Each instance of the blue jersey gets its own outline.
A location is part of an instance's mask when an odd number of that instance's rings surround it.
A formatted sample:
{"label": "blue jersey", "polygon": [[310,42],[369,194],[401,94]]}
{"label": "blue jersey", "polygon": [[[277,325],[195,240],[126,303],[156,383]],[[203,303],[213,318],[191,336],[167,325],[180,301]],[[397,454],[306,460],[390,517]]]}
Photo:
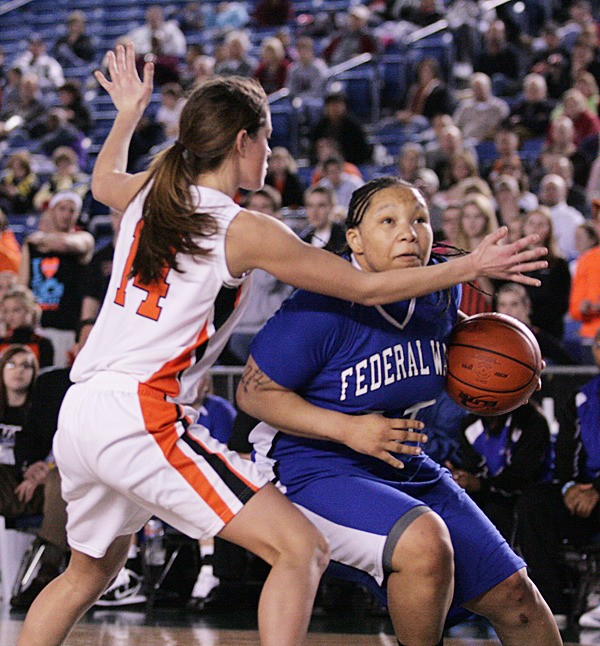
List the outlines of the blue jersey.
{"label": "blue jersey", "polygon": [[[446,345],[457,315],[460,287],[387,306],[365,306],[300,290],[290,298],[256,336],[251,346],[251,353],[257,364],[273,381],[297,393],[314,405],[348,414],[381,413],[389,417],[409,417],[421,401],[432,403],[443,390],[446,372]],[[354,465],[357,460],[384,467],[380,460],[359,454],[340,444],[291,436],[262,425],[251,437],[257,451],[279,463],[278,474],[286,488],[297,478],[314,475],[313,470],[323,472],[324,459],[335,460],[338,470],[345,459]]]}

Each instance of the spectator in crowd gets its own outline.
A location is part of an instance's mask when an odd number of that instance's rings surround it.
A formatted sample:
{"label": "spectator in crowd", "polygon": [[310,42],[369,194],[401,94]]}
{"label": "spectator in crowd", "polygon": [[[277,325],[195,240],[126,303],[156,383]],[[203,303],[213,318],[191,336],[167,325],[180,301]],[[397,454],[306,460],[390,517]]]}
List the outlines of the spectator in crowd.
{"label": "spectator in crowd", "polygon": [[63,85],[65,81],[62,67],[56,59],[47,54],[45,41],[41,35],[37,33],[31,33],[27,39],[28,46],[27,51],[16,58],[13,64],[20,68],[24,74],[33,73],[38,77],[39,87],[42,93],[46,94],[54,92]]}
{"label": "spectator in crowd", "polygon": [[5,169],[0,176],[0,208],[10,215],[30,213],[34,210],[33,199],[39,188],[39,179],[36,173],[32,171],[30,152],[23,150],[11,154],[8,158]]}
{"label": "spectator in crowd", "polygon": [[499,165],[498,170],[499,175],[510,176],[517,180],[520,193],[519,204],[524,211],[528,211],[538,207],[539,202],[537,196],[529,190],[529,174],[525,170],[521,161],[516,159],[512,162],[506,161]]}
{"label": "spectator in crowd", "polygon": [[35,354],[37,362],[41,368],[52,366],[54,361],[54,347],[49,339],[37,333],[36,329],[39,323],[41,312],[41,308],[36,302],[31,290],[21,285],[16,285],[0,298],[0,308],[2,308],[2,317],[7,327],[7,334],[0,338],[0,353],[13,344],[25,345]]}
{"label": "spectator in crowd", "polygon": [[268,163],[268,171],[264,182],[276,189],[279,193],[281,197],[281,207],[285,207],[296,208],[302,206],[304,188],[300,179],[297,174],[297,167],[296,162],[290,153],[286,148],[278,146],[273,148]]}
{"label": "spectator in crowd", "polygon": [[532,324],[531,319],[532,306],[528,292],[523,286],[515,283],[504,283],[498,287],[494,295],[495,309],[499,313],[514,317],[526,325],[532,331],[538,342],[544,360],[550,365],[575,365],[579,362],[570,354],[559,339],[537,326]]}
{"label": "spectator in crowd", "polygon": [[545,78],[550,98],[556,100],[560,98],[565,88],[570,86],[570,52],[561,44],[560,27],[555,21],[549,21],[540,29],[544,44],[538,51],[534,52],[530,72],[540,74]]}
{"label": "spectator in crowd", "polygon": [[71,148],[66,146],[57,148],[52,155],[52,160],[55,164],[56,170],[51,176],[49,180],[42,184],[34,197],[33,203],[36,209],[40,212],[44,212],[47,208],[50,201],[56,194],[62,191],[74,191],[83,200],[89,191],[89,183],[90,179],[88,175],[80,170],[76,152]]}
{"label": "spectator in crowd", "polygon": [[336,199],[334,191],[324,185],[310,186],[304,193],[304,202],[308,226],[299,234],[302,240],[312,245],[337,253],[341,252],[346,246],[346,240],[344,228],[340,223],[335,220]]}
{"label": "spectator in crowd", "polygon": [[[560,407],[557,411],[559,430],[555,446],[554,482],[540,484],[523,494],[517,505],[517,541],[528,564],[530,575],[555,615],[565,624],[569,609],[569,602],[565,592],[566,583],[561,565],[560,550],[564,538],[587,541],[597,534],[600,521],[600,469],[597,457],[600,451],[600,437],[597,432],[600,427],[600,376],[596,376],[570,397],[567,405]],[[594,338],[593,353],[595,362],[600,368],[600,331]],[[592,620],[594,615],[585,618]]]}
{"label": "spectator in crowd", "polygon": [[470,85],[472,96],[464,99],[460,102],[454,114],[453,118],[456,125],[462,132],[464,139],[476,142],[492,139],[499,125],[509,114],[509,108],[505,101],[493,95],[490,78],[484,73],[475,73],[471,78]]}
{"label": "spectator in crowd", "polygon": [[313,39],[309,37],[302,37],[297,40],[296,47],[298,55],[298,60],[292,63],[289,67],[286,80],[286,85],[289,90],[292,97],[298,97],[301,99],[322,99],[325,94],[325,89],[328,76],[328,68],[326,64],[322,59],[315,56]]}
{"label": "spectator in crowd", "polygon": [[461,203],[447,203],[443,209],[441,220],[441,231],[434,244],[434,250],[438,244],[443,254],[445,248],[450,247],[458,247],[459,241],[459,231],[461,215]]}
{"label": "spectator in crowd", "polygon": [[177,83],[167,83],[161,87],[161,94],[160,105],[157,111],[155,119],[158,124],[162,127],[166,140],[169,141],[176,139],[179,133],[179,121],[181,113],[186,102],[182,87]]}
{"label": "spectator in crowd", "polygon": [[575,82],[573,88],[579,90],[586,99],[587,105],[592,114],[598,115],[598,109],[600,101],[600,91],[595,77],[589,72],[583,70],[577,73]]}
{"label": "spectator in crowd", "polygon": [[403,2],[403,6],[400,10],[398,15],[400,18],[409,22],[416,27],[424,27],[434,23],[443,18],[443,13],[439,10],[437,0],[417,0],[413,2]]}
{"label": "spectator in crowd", "polygon": [[456,201],[461,199],[464,186],[463,181],[469,178],[479,178],[479,169],[475,159],[470,152],[465,150],[452,156],[448,161],[448,165],[446,179],[448,185],[443,194],[443,200],[446,202]]}
{"label": "spectator in crowd", "polygon": [[77,153],[80,163],[84,162],[86,158],[85,149],[82,142],[84,138],[84,134],[68,121],[66,112],[61,108],[53,108],[46,114],[45,125],[45,131],[38,144],[40,152],[50,158],[57,148],[67,147],[71,148]]}
{"label": "spectator in crowd", "polygon": [[531,312],[531,321],[533,325],[542,329],[562,341],[564,332],[564,317],[568,309],[571,284],[569,266],[559,247],[554,234],[554,219],[549,209],[542,206],[527,213],[524,218],[523,229],[525,235],[535,233],[539,236],[538,245],[545,246],[548,250],[547,260],[549,267],[531,273],[541,281],[541,285],[535,289],[527,288],[532,307]]}
{"label": "spectator in crowd", "polygon": [[226,34],[233,30],[238,30],[244,28],[250,22],[250,17],[247,9],[245,3],[234,1],[233,2],[225,1],[217,4],[213,13],[207,13],[206,18],[207,24],[213,31],[216,37]]}
{"label": "spectator in crowd", "polygon": [[43,507],[43,489],[35,487],[29,491],[23,479],[27,474],[27,466],[17,462],[15,458],[15,447],[16,439],[23,431],[23,427],[38,369],[36,357],[28,347],[15,345],[6,349],[0,357],[0,443],[2,458],[0,465],[0,514],[5,517],[11,519],[24,514],[40,514]]}
{"label": "spectator in crowd", "polygon": [[345,17],[345,24],[331,39],[323,51],[323,57],[329,66],[337,65],[363,53],[377,54],[379,50],[379,44],[376,38],[369,28],[368,24],[371,12],[367,6],[358,4],[349,8]]}
{"label": "spectator in crowd", "polygon": [[516,179],[511,175],[499,175],[494,185],[494,198],[496,203],[497,215],[501,224],[509,226],[517,219],[521,217],[525,212],[520,203],[520,188]]}
{"label": "spectator in crowd", "polygon": [[211,56],[203,55],[194,59],[191,71],[191,76],[186,81],[182,81],[182,86],[186,92],[201,83],[210,78],[214,75],[215,59]]}
{"label": "spectator in crowd", "polygon": [[128,40],[133,42],[137,58],[137,64],[141,66],[148,55],[152,55],[155,66],[155,83],[160,84],[179,80],[178,68],[180,59],[184,58],[186,51],[186,38],[176,22],[171,20],[165,20],[164,9],[161,5],[154,4],[148,7],[146,11],[144,24],[130,31],[127,35]]}
{"label": "spectator in crowd", "polygon": [[422,145],[416,142],[407,142],[401,147],[397,164],[397,173],[398,178],[410,183],[414,183],[418,176],[418,172],[426,166],[426,162],[425,153]]}
{"label": "spectator in crowd", "polygon": [[205,15],[208,10],[203,7],[203,3],[196,0],[187,3],[177,12],[176,16],[178,24],[182,32],[186,35],[193,33],[199,33],[205,28]]}
{"label": "spectator in crowd", "polygon": [[561,155],[546,155],[543,164],[549,174],[554,174],[562,177],[565,182],[567,189],[566,204],[575,209],[585,217],[591,216],[591,205],[588,201],[585,189],[574,183],[574,171],[573,164],[568,157]]}
{"label": "spectator in crowd", "polygon": [[508,123],[518,134],[522,140],[545,137],[549,127],[550,117],[554,104],[549,100],[546,80],[541,74],[531,73],[525,76],[523,83],[523,97],[511,107]]}
{"label": "spectator in crowd", "polygon": [[319,181],[318,186],[323,186],[333,191],[336,197],[336,204],[343,209],[347,209],[353,192],[358,188],[364,184],[363,180],[358,178],[352,174],[343,172],[344,161],[338,157],[331,157],[323,162],[323,178]]}
{"label": "spectator in crowd", "polygon": [[[338,157],[343,158],[341,148],[337,140],[330,137],[320,137],[315,143],[316,160],[310,180],[311,185],[317,184],[323,177],[323,163],[328,159],[332,157]],[[358,179],[363,179],[360,169],[353,163],[344,160],[343,172],[355,175]]]}
{"label": "spectator in crowd", "polygon": [[285,52],[282,43],[278,38],[272,37],[267,37],[262,40],[260,51],[260,59],[257,67],[254,72],[253,76],[260,82],[268,95],[281,89],[285,86],[286,82],[287,69],[289,64],[285,57]]}
{"label": "spectator in crowd", "polygon": [[513,95],[521,88],[521,52],[511,43],[506,39],[506,28],[503,20],[493,20],[489,25],[483,37],[483,46],[480,52],[475,58],[473,67],[475,72],[485,73],[491,80],[494,91],[494,94],[502,96]]}
{"label": "spectator in crowd", "polygon": [[186,39],[175,21],[165,21],[164,8],[159,5],[151,5],[146,11],[144,24],[128,33],[127,37],[133,42],[136,55],[154,54],[158,57],[163,56],[184,58],[186,51]]}
{"label": "spectator in crowd", "polygon": [[600,233],[593,222],[587,221],[578,226],[575,233],[575,244],[577,255],[575,259],[569,263],[571,275],[574,276],[578,260],[579,257],[591,249],[600,244]]}
{"label": "spectator in crowd", "polygon": [[598,235],[597,230],[590,226],[588,230],[592,241],[596,244],[590,248],[578,257],[574,275],[572,281],[569,304],[569,314],[572,319],[581,323],[579,333],[586,363],[591,363],[590,347],[600,327],[600,246],[598,246]]}
{"label": "spectator in crowd", "polygon": [[422,168],[417,171],[417,175],[413,185],[420,191],[424,198],[430,215],[430,223],[435,236],[439,234],[442,228],[441,221],[445,203],[439,196],[439,179],[433,170],[426,168]]}
{"label": "spectator in crowd", "polygon": [[19,98],[19,87],[23,74],[20,68],[13,66],[5,72],[5,77],[2,81],[0,99],[1,97],[0,106],[3,112],[7,112],[18,104]]}
{"label": "spectator in crowd", "polygon": [[58,90],[59,106],[65,113],[67,121],[85,135],[89,135],[93,125],[90,111],[84,100],[79,83],[77,81],[69,80]]}
{"label": "spectator in crowd", "polygon": [[574,237],[577,226],[584,221],[583,214],[567,204],[567,185],[563,177],[555,174],[547,174],[541,181],[539,193],[540,204],[549,207],[553,222],[554,235],[559,248],[568,260],[573,259],[576,254]]}
{"label": "spectator in crowd", "polygon": [[522,493],[536,483],[549,481],[551,477],[552,454],[548,422],[537,404],[529,401],[512,412],[497,416],[485,417],[472,414],[463,420],[456,464],[447,460],[446,465],[450,470],[455,481],[464,488],[509,543],[513,544],[513,535],[515,527],[514,514],[517,503]]}
{"label": "spectator in crowd", "polygon": [[311,134],[311,141],[313,147],[311,156],[315,159],[316,155],[315,145],[318,140],[324,137],[332,138],[338,143],[342,155],[345,160],[357,165],[369,163],[372,156],[372,148],[368,140],[362,124],[349,112],[346,97],[342,92],[331,92],[325,97],[323,114],[315,126]]}
{"label": "spectator in crowd", "polygon": [[214,59],[210,56],[206,56],[203,45],[199,43],[188,43],[186,47],[186,52],[183,63],[179,69],[179,81],[184,90],[187,90],[193,86],[195,81],[194,78],[195,76],[194,65],[197,60],[205,56],[213,61],[212,70],[214,72]]}
{"label": "spectator in crowd", "polygon": [[596,200],[600,199],[600,155],[594,162],[591,168],[588,180],[586,186],[585,184],[587,200],[590,205]]}
{"label": "spectator in crowd", "polygon": [[[600,132],[600,119],[597,114],[593,114],[588,107],[584,96],[578,89],[571,89],[564,93],[561,103],[563,114],[572,121],[574,129],[573,143],[578,146],[587,138]],[[550,143],[554,140],[554,128],[552,123],[548,135]]]}
{"label": "spectator in crowd", "polygon": [[88,64],[92,63],[96,56],[96,50],[92,39],[86,32],[86,17],[84,12],[77,10],[70,13],[67,18],[66,24],[67,30],[65,34],[57,39],[52,49],[53,55],[59,62],[65,68]]}
{"label": "spectator in crowd", "polygon": [[8,105],[0,114],[0,140],[9,137],[17,131],[21,133],[26,143],[30,139],[39,138],[45,131],[44,124],[47,112],[47,108],[41,97],[38,75],[32,73],[22,74],[19,86],[19,93],[17,103]]}
{"label": "spectator in crowd", "polygon": [[226,54],[224,60],[215,64],[215,74],[220,75],[236,75],[250,77],[254,72],[258,63],[253,57],[248,54],[251,44],[248,34],[244,31],[235,30],[228,33],[225,37],[224,41]]}
{"label": "spectator in crowd", "polygon": [[289,21],[293,20],[294,14],[294,9],[292,0],[258,0],[251,15],[257,25],[263,27],[272,27],[286,25]]}
{"label": "spectator in crowd", "polygon": [[[495,212],[491,201],[483,195],[472,194],[468,196],[462,203],[457,235],[458,247],[469,252],[476,248],[484,237],[498,229],[498,224]],[[468,316],[479,313],[492,311],[492,301],[493,287],[490,280],[480,277],[476,282],[463,285],[463,291],[459,309]]]}
{"label": "spectator in crowd", "polygon": [[80,317],[82,297],[81,290],[84,273],[83,268],[91,259],[94,247],[94,240],[90,233],[74,228],[81,212],[82,202],[80,197],[74,190],[56,193],[50,200],[43,229],[39,229],[27,237],[23,245],[23,255],[19,275],[20,282],[31,289],[42,309],[41,326],[53,343],[55,350],[55,366],[65,366],[68,362],[68,353],[75,341],[75,333]]}
{"label": "spectator in crowd", "polygon": [[110,215],[112,234],[111,240],[99,247],[94,253],[90,262],[86,267],[82,290],[82,302],[80,319],[84,321],[97,319],[103,301],[107,291],[112,269],[113,259],[116,240],[119,232],[122,213],[111,208]]}
{"label": "spectator in crowd", "polygon": [[590,73],[594,78],[597,84],[600,83],[600,63],[597,58],[597,43],[592,44],[586,41],[585,36],[578,38],[573,45],[570,52],[571,56],[570,61],[570,81],[568,85],[575,85],[578,78],[581,73]]}
{"label": "spectator in crowd", "polygon": [[502,167],[506,164],[513,164],[518,165],[522,163],[518,153],[519,147],[519,138],[516,132],[512,128],[507,125],[500,125],[494,136],[494,142],[497,155],[494,159],[490,160],[489,165],[481,169],[483,175],[492,185],[496,180]]}
{"label": "spectator in crowd", "polygon": [[[281,304],[292,292],[293,288],[277,279],[267,272],[256,268],[252,273],[252,281],[247,298],[250,304],[240,318],[230,338],[228,349],[237,364],[244,365],[248,359],[250,344],[255,335],[277,310]],[[281,194],[271,186],[266,186],[250,194],[244,204],[245,208],[267,214],[277,219],[281,219]],[[225,443],[229,440],[228,436],[224,438],[216,438]]]}
{"label": "spectator in crowd", "polygon": [[466,151],[470,152],[474,155],[473,159],[477,159],[473,148],[469,145],[465,146],[464,140],[460,129],[452,123],[448,123],[440,128],[439,132],[436,134],[437,140],[430,143],[426,148],[426,165],[435,171],[440,180],[440,186],[442,190],[446,190],[450,185],[450,161],[453,157]]}
{"label": "spectator in crowd", "polygon": [[21,259],[21,255],[20,246],[13,232],[9,227],[9,222],[5,213],[0,208],[0,272],[9,271],[15,274],[18,273]]}
{"label": "spectator in crowd", "polygon": [[[18,275],[11,271],[5,270],[0,271],[0,302],[5,294],[18,284]],[[2,309],[0,307],[0,337],[7,333],[7,327],[2,313]]]}
{"label": "spectator in crowd", "polygon": [[[549,154],[557,154],[565,156],[569,158],[573,164],[574,170],[574,182],[580,186],[587,186],[591,165],[591,161],[587,154],[578,148],[575,142],[575,130],[572,119],[564,113],[551,123],[551,138],[547,141],[540,161],[544,164],[543,159],[544,155]],[[542,179],[537,175],[534,167],[532,175],[533,181]]]}
{"label": "spectator in crowd", "polygon": [[395,113],[401,123],[413,123],[426,126],[436,114],[452,114],[454,107],[454,102],[448,89],[442,78],[439,64],[434,57],[426,57],[417,63],[416,72],[416,81],[410,87],[404,108]]}

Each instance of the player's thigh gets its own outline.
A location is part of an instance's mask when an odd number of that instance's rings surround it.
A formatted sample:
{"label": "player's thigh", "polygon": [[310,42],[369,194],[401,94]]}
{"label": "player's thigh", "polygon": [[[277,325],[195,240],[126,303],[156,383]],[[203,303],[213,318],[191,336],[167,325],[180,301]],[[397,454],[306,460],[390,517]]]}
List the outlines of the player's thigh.
{"label": "player's thigh", "polygon": [[455,573],[455,592],[454,605],[461,605],[491,589],[526,565],[514,552],[503,537],[463,489],[454,482],[449,472],[445,471],[434,487],[424,489],[418,494],[421,500],[440,516],[448,528],[454,551]]}
{"label": "player's thigh", "polygon": [[372,477],[337,475],[312,481],[291,496],[292,500],[323,534],[329,543],[332,560],[366,573],[381,586],[387,573],[393,570],[393,553],[406,530],[417,518],[430,511],[427,507],[402,491],[398,483],[391,483]]}
{"label": "player's thigh", "polygon": [[272,484],[268,484],[255,494],[234,518],[219,532],[218,536],[243,547],[253,552],[271,564],[283,553],[296,554],[303,558],[311,558],[317,553],[324,560],[328,553],[327,543],[322,535],[314,525],[281,493]]}

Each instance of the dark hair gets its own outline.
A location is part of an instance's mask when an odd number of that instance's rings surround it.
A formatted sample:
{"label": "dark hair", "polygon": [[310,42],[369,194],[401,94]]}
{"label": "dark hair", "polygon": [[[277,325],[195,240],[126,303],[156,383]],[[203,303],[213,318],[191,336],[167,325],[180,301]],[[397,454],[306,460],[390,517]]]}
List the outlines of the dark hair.
{"label": "dark hair", "polygon": [[159,279],[167,267],[180,271],[176,259],[178,252],[200,257],[211,251],[198,245],[198,239],[213,236],[219,227],[211,214],[197,212],[199,205],[189,190],[200,174],[216,170],[232,152],[238,132],[245,130],[253,138],[266,122],[268,107],[266,93],[255,79],[231,76],[211,78],[196,88],[187,101],[181,114],[178,140],[154,159],[147,182],[152,184],[143,206],[143,225],[140,236],[140,241],[132,267],[131,276],[138,276],[142,283],[148,284]]}
{"label": "dark hair", "polygon": [[8,405],[8,398],[3,376],[3,372],[6,365],[15,355],[23,353],[29,355],[33,361],[35,367],[32,375],[32,379],[27,391],[27,403],[30,397],[39,367],[37,358],[33,351],[28,346],[13,344],[8,347],[0,356],[0,419],[3,419]]}
{"label": "dark hair", "polygon": [[361,223],[374,195],[385,188],[396,187],[418,190],[411,184],[394,176],[383,176],[385,177],[376,178],[366,183],[353,192],[348,209],[345,225],[346,230],[351,228],[358,227]]}

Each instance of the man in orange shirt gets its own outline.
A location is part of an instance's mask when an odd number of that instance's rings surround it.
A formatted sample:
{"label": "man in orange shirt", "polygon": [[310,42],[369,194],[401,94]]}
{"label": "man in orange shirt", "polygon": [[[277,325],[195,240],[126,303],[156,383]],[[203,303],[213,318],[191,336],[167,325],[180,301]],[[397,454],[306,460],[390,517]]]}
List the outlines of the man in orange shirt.
{"label": "man in orange shirt", "polygon": [[569,309],[569,314],[573,320],[582,322],[579,332],[584,350],[586,363],[593,363],[591,352],[591,346],[594,338],[600,327],[600,246],[595,246],[580,256],[578,260],[575,275],[572,280]]}

